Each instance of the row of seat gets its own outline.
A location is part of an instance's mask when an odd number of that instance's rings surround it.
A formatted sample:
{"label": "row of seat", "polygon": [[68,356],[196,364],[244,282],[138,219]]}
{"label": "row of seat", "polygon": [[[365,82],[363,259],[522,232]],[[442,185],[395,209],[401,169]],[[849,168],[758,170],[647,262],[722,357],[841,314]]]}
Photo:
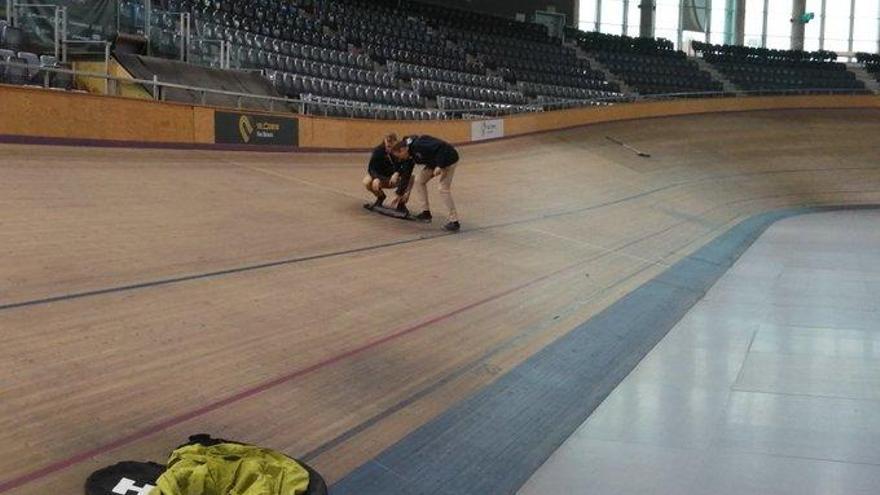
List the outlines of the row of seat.
{"label": "row of seat", "polygon": [[480,56],[487,60],[493,60],[502,65],[507,61],[514,60],[531,63],[538,63],[560,67],[564,67],[578,62],[577,56],[560,53],[551,54],[522,51],[515,49],[497,47],[491,48],[482,47],[476,43],[464,42],[460,42],[468,52],[475,56]]}
{"label": "row of seat", "polygon": [[[237,16],[210,10],[196,10],[194,14],[195,18],[237,29],[245,30],[292,41],[308,41],[312,44],[333,48],[338,48],[345,42],[338,37],[330,36],[323,33],[322,26],[317,22],[302,15],[291,17],[283,23],[261,23],[250,18]],[[307,39],[310,33],[317,37],[311,40]]]}
{"label": "row of seat", "polygon": [[617,102],[616,99],[582,100],[584,99],[561,99],[550,96],[538,95],[535,102],[540,105],[545,111],[600,106],[607,106],[612,105]]}
{"label": "row of seat", "polygon": [[745,90],[784,89],[815,89],[860,90],[865,89],[864,82],[857,80],[843,80],[835,78],[817,78],[781,77],[769,75],[758,76],[748,73],[743,73],[732,70],[720,69],[728,79],[737,86]]}
{"label": "row of seat", "polygon": [[543,84],[521,82],[518,85],[522,93],[529,96],[575,100],[603,100],[620,97],[621,93],[613,91],[593,90]]}
{"label": "row of seat", "polygon": [[543,72],[536,72],[524,70],[518,70],[512,71],[508,69],[503,69],[498,72],[506,80],[514,83],[521,82],[527,82],[585,89],[592,89],[618,91],[617,86],[603,79],[594,78],[587,74],[578,75],[554,74]]}
{"label": "row of seat", "polygon": [[558,39],[547,38],[542,42],[532,41],[506,36],[487,34],[451,28],[442,29],[443,33],[458,40],[464,41],[489,49],[498,48],[508,50],[513,50],[525,53],[539,53],[549,55],[564,55],[573,58],[576,54],[575,50],[569,47],[561,45]]}
{"label": "row of seat", "polygon": [[241,2],[233,0],[158,0],[154,2],[163,10],[178,12],[190,12],[194,9],[207,9],[226,12],[244,16],[255,17],[260,12],[268,12],[289,14],[301,9],[305,9],[314,5],[314,0],[254,0],[247,2]]}
{"label": "row of seat", "polygon": [[396,61],[419,65],[426,65],[447,70],[472,73],[477,74],[485,74],[486,70],[484,66],[480,63],[467,61],[460,58],[447,58],[424,53],[420,53],[386,47],[379,45],[368,45],[364,48],[369,55],[380,64],[384,64],[388,61]]}
{"label": "row of seat", "polygon": [[[382,73],[371,70],[359,69],[351,67],[296,58],[251,49],[246,51],[237,65],[242,68],[271,69],[308,76],[380,87],[397,88],[397,80],[392,74]],[[232,53],[242,53],[238,49]]]}
{"label": "row of seat", "polygon": [[437,38],[427,31],[423,25],[417,25],[420,27],[409,26],[404,28],[398,27],[393,27],[381,24],[372,24],[359,18],[355,18],[338,23],[334,26],[339,33],[351,42],[352,39],[362,39],[367,38],[371,35],[389,37],[397,40],[429,44],[437,42]]}
{"label": "row of seat", "polygon": [[695,63],[687,58],[683,52],[668,52],[644,53],[606,52],[595,52],[597,58],[602,62],[618,63],[630,65],[662,67],[683,67],[690,68],[695,67]]}
{"label": "row of seat", "polygon": [[194,18],[198,22],[205,22],[256,34],[299,43],[338,50],[346,50],[348,46],[347,42],[343,37],[324,33],[321,25],[296,26],[303,17],[292,18],[291,24],[280,24],[258,23],[250,18],[242,18],[214,11],[195,11]]}
{"label": "row of seat", "polygon": [[730,45],[717,45],[696,41],[692,41],[692,47],[697,54],[736,58],[741,59],[745,58],[769,61],[774,64],[782,62],[814,62],[821,63],[834,62],[839,58],[836,52],[825,50],[814,51],[792,50],[784,50],[754,47]]}
{"label": "row of seat", "polygon": [[505,69],[516,71],[524,71],[559,75],[572,76],[578,78],[598,79],[600,80],[606,78],[601,71],[592,69],[587,61],[574,61],[564,64],[553,64],[513,58],[496,59],[495,66]]}
{"label": "row of seat", "polygon": [[461,117],[465,114],[469,113],[473,113],[479,116],[497,116],[528,112],[534,112],[542,109],[533,105],[519,105],[501,104],[455,97],[439,96],[437,99],[438,108],[451,117]]}
{"label": "row of seat", "polygon": [[355,118],[365,118],[385,120],[439,120],[447,118],[445,113],[433,110],[416,109],[373,104],[350,100],[335,98],[329,98],[305,93],[302,97],[302,107],[301,112],[305,114],[324,116]]}
{"label": "row of seat", "polygon": [[717,58],[714,56],[704,56],[704,60],[716,66],[726,66],[733,67],[742,72],[746,72],[758,75],[798,76],[805,77],[846,79],[850,80],[855,79],[855,74],[845,70],[838,70],[835,63],[835,67],[822,68],[813,65],[800,67],[783,64],[779,66],[768,65],[761,63],[755,63],[745,60],[733,60],[726,58]]}
{"label": "row of seat", "polygon": [[510,38],[543,42],[549,41],[546,27],[532,23],[523,23],[490,15],[409,0],[377,0],[377,3],[399,3],[402,9],[412,15],[418,15],[427,19],[432,26],[465,30],[473,33],[506,36]]}
{"label": "row of seat", "polygon": [[396,4],[392,6],[384,5],[380,2],[369,1],[359,2],[334,1],[336,2],[321,2],[317,9],[319,18],[335,26],[348,25],[352,22],[357,22],[382,29],[396,29],[402,32],[412,31],[427,32],[424,25],[420,22],[414,23],[405,11],[398,9]]}
{"label": "row of seat", "polygon": [[691,79],[684,77],[674,77],[666,76],[648,75],[637,73],[626,73],[624,76],[626,83],[641,95],[666,94],[723,92],[723,83],[712,80],[707,81]]}
{"label": "row of seat", "polygon": [[0,83],[20,85],[40,85],[63,89],[70,89],[74,86],[72,76],[68,73],[55,72],[50,69],[70,69],[57,61],[54,56],[45,55],[39,56],[31,52],[17,52],[7,49],[0,49]]}
{"label": "row of seat", "polygon": [[322,15],[330,25],[344,34],[345,30],[366,31],[397,38],[428,43],[433,42],[435,37],[429,31],[426,25],[421,21],[407,18],[404,12],[370,5],[347,5],[339,3],[327,3]]}
{"label": "row of seat", "polygon": [[561,45],[559,40],[549,38],[545,32],[541,35],[535,35],[525,39],[513,36],[508,33],[483,33],[471,31],[467,28],[446,26],[441,23],[441,32],[450,38],[491,69],[495,70],[508,83],[527,82],[563,86],[580,89],[607,89],[604,73],[591,68],[588,61],[578,59],[574,49]]}
{"label": "row of seat", "polygon": [[270,70],[263,70],[264,74],[273,84],[278,91],[291,98],[298,98],[303,94],[313,94],[356,101],[369,102],[412,108],[425,108],[425,101],[415,92],[407,90],[384,88],[360,84],[343,82]]}
{"label": "row of seat", "polygon": [[858,63],[862,64],[865,70],[879,81],[880,81],[880,54],[871,54],[863,52],[858,52],[856,55],[856,59]]}
{"label": "row of seat", "polygon": [[522,93],[515,91],[500,90],[433,81],[415,79],[411,81],[413,89],[420,95],[430,98],[434,98],[438,96],[447,96],[494,103],[515,104],[525,104],[528,100]]}
{"label": "row of seat", "polygon": [[700,69],[696,62],[689,60],[683,52],[675,51],[663,40],[636,38],[595,33],[578,32],[575,36],[582,48],[588,51],[612,73],[640,94],[703,92],[723,91],[723,83],[715,80],[711,74]]}
{"label": "row of seat", "polygon": [[478,87],[484,87],[494,89],[507,89],[507,84],[502,77],[481,75],[477,74],[440,69],[426,66],[397,62],[393,61],[389,61],[386,65],[388,72],[398,78],[405,80],[416,79],[420,79],[445,82]]}
{"label": "row of seat", "polygon": [[656,76],[675,77],[690,78],[702,81],[709,82],[714,80],[709,72],[695,70],[695,67],[643,66],[643,67],[617,63],[606,63],[606,67],[613,72],[623,74],[632,73],[636,73],[647,76]]}
{"label": "row of seat", "polygon": [[850,89],[857,90],[864,89],[864,84],[848,71],[842,72],[835,69],[825,70],[818,70],[812,67],[797,69],[787,64],[781,67],[773,67],[762,64],[753,64],[743,59],[735,60],[726,58],[716,59],[714,55],[710,55],[707,61],[733,83],[742,89],[747,90],[778,89]]}
{"label": "row of seat", "polygon": [[671,41],[661,38],[650,38],[632,37],[624,35],[615,35],[593,31],[586,32],[569,28],[566,31],[568,39],[573,39],[583,49],[587,51],[610,52],[629,53],[634,54],[639,53],[653,55],[662,55],[667,54],[673,56],[683,55],[683,52],[674,51],[674,46]]}
{"label": "row of seat", "polygon": [[286,41],[279,39],[228,28],[224,28],[210,23],[206,23],[199,26],[201,37],[208,39],[222,39],[242,48],[252,48],[290,57],[308,59],[320,62],[347,66],[365,69],[372,69],[373,65],[368,56],[360,54],[355,54],[347,50],[339,50],[324,48],[318,46]]}
{"label": "row of seat", "polygon": [[446,46],[445,41],[436,39],[429,42],[415,41],[377,33],[369,31],[361,31],[350,29],[346,29],[342,33],[350,43],[359,47],[372,46],[378,45],[388,48],[442,57],[449,59],[460,59],[464,57],[464,53],[460,49]]}

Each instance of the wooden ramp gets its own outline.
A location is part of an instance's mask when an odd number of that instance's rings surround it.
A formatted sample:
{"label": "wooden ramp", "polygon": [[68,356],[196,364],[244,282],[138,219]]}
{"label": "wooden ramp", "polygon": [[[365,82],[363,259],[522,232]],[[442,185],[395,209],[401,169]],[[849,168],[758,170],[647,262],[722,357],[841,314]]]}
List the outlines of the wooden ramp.
{"label": "wooden ramp", "polygon": [[[463,221],[461,234],[444,234],[439,217],[432,226],[379,217],[363,210],[360,180],[367,156],[347,154],[266,154],[16,146],[0,146],[0,276],[0,445],[0,494],[76,494],[91,471],[125,459],[164,461],[171,449],[199,431],[274,448],[307,459],[332,483],[494,379],[751,214],[790,206],[880,203],[880,110],[758,112],[684,117],[617,123],[462,148],[454,192]],[[605,138],[609,135],[653,156],[644,159]]]}

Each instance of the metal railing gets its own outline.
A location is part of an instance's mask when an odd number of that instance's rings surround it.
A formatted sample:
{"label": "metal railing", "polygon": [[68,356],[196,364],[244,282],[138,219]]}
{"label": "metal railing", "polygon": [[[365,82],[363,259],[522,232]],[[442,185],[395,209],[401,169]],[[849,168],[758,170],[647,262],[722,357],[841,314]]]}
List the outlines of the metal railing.
{"label": "metal railing", "polygon": [[53,9],[54,13],[52,21],[54,57],[59,58],[62,53],[62,42],[66,40],[67,26],[67,8],[59,5],[51,4],[23,2],[15,2],[12,0],[7,0],[7,21],[13,26],[18,26],[20,23],[18,11],[23,8],[40,8]]}
{"label": "metal railing", "polygon": [[[445,108],[439,109],[398,107],[307,95],[303,98],[295,98],[250,94],[160,81],[156,75],[151,80],[135,79],[55,67],[41,67],[15,62],[0,61],[0,66],[15,67],[31,71],[38,70],[44,74],[42,84],[31,84],[35,86],[51,87],[50,74],[65,74],[72,77],[103,79],[108,94],[118,96],[120,85],[140,85],[148,91],[154,100],[165,101],[167,90],[180,90],[194,93],[202,105],[207,105],[208,96],[220,96],[235,101],[234,109],[252,109],[244,103],[257,102],[271,112],[286,112],[304,114],[315,114],[311,111],[315,106],[336,108],[340,114],[348,112],[352,115],[368,115],[372,118],[387,117],[389,110],[412,111],[433,120],[466,119],[479,115],[485,118],[528,112],[541,112],[557,108],[585,108],[619,104],[680,99],[754,96],[829,95],[871,95],[871,91],[863,89],[813,88],[806,89],[768,90],[745,91],[734,93],[721,91],[676,93],[649,95],[605,97],[586,100],[558,99],[547,99],[538,103],[520,105],[506,113],[499,113],[498,107],[476,108]],[[320,114],[329,115],[326,111]]]}

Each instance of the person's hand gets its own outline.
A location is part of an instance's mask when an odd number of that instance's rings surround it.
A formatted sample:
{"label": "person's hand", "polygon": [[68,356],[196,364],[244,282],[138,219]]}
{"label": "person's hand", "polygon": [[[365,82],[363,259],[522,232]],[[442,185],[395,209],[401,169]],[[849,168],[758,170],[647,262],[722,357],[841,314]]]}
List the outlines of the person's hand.
{"label": "person's hand", "polygon": [[440,168],[441,167],[436,167],[433,172],[433,176],[436,177],[442,177],[442,176],[444,173],[444,169]]}
{"label": "person's hand", "polygon": [[396,187],[400,181],[400,174],[396,172],[391,176],[389,182],[391,186]]}

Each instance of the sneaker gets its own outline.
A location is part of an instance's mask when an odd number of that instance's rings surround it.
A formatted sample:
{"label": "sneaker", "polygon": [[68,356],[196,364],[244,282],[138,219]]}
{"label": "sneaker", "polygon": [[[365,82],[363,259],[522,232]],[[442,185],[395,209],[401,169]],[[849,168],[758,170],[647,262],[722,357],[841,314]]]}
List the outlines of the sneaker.
{"label": "sneaker", "polygon": [[382,207],[386,198],[385,194],[380,192],[380,194],[373,205],[373,208],[380,207]]}
{"label": "sneaker", "polygon": [[408,217],[410,213],[405,204],[398,204],[396,208],[396,211]]}
{"label": "sneaker", "polygon": [[423,211],[419,214],[415,216],[415,219],[425,222],[431,222],[432,220],[432,216],[430,211],[424,210],[426,211]]}
{"label": "sneaker", "polygon": [[449,222],[442,228],[447,231],[452,232],[456,232],[460,230],[460,223],[457,221],[451,221],[453,222]]}

